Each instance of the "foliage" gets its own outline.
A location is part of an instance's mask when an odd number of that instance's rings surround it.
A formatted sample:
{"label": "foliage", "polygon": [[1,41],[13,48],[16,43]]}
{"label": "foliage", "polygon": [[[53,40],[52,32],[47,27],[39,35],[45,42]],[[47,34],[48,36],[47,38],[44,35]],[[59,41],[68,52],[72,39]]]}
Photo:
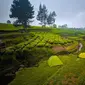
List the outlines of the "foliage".
{"label": "foliage", "polygon": [[55,20],[56,14],[54,10],[51,14],[51,11],[50,14],[48,16],[47,21],[48,25],[51,25],[55,23]]}
{"label": "foliage", "polygon": [[7,24],[11,24],[11,21],[9,20],[7,20]]}
{"label": "foliage", "polygon": [[78,42],[74,42],[73,44],[67,47],[66,48],[67,51],[69,52],[76,51],[78,47]]}
{"label": "foliage", "polygon": [[30,18],[31,20],[34,16],[33,17],[34,13],[33,9],[34,9],[29,0],[23,0],[25,1],[21,0],[13,0],[13,4],[11,6],[11,10],[10,8],[11,13],[10,16],[9,14],[10,18],[16,18],[17,20],[16,24],[17,23],[22,24],[26,29],[27,25],[28,24],[30,23]]}
{"label": "foliage", "polygon": [[0,31],[2,31],[2,30],[11,32],[12,31],[16,31],[22,28],[20,27],[22,26],[16,27],[15,27],[11,24],[0,23]]}
{"label": "foliage", "polygon": [[63,25],[59,26],[61,25],[57,26],[60,28],[68,28],[67,24],[65,24]]}
{"label": "foliage", "polygon": [[53,24],[53,28],[57,28],[57,25],[55,24]]}
{"label": "foliage", "polygon": [[40,24],[43,26],[45,26],[47,23],[47,9],[45,5],[42,6],[40,3],[38,14],[37,16],[37,20],[41,22]]}
{"label": "foliage", "polygon": [[[6,50],[0,52],[0,73],[2,73],[1,70],[4,71],[2,70],[6,68],[8,69],[11,67],[17,68],[13,66],[15,66],[16,63],[16,66],[23,65],[26,67],[31,67],[29,68],[25,68],[21,70],[19,69],[17,73],[16,74],[16,78],[8,85],[24,85],[22,84],[31,85],[51,85],[49,84],[58,85],[63,85],[67,84],[72,83],[72,85],[77,85],[78,81],[79,83],[79,85],[84,84],[85,71],[85,67],[81,67],[85,65],[85,60],[81,58],[77,62],[76,60],[78,56],[79,55],[72,51],[76,50],[75,51],[78,49],[76,48],[78,44],[77,42],[78,38],[80,39],[81,37],[81,42],[83,45],[83,49],[82,47],[81,53],[84,53],[85,51],[85,42],[82,38],[82,37],[85,33],[85,31],[83,30],[66,29],[66,28],[62,30],[63,29],[56,28],[58,29],[54,29],[54,28],[47,32],[45,28],[44,31],[43,31],[41,27],[37,28],[37,26],[33,26],[33,29],[30,29],[30,32],[24,33],[23,34],[19,32],[14,32],[5,34],[0,34],[0,38],[2,38],[4,42],[8,43],[7,44],[11,43],[16,42],[16,44],[9,45],[9,46],[4,49]],[[64,53],[66,52],[60,53],[62,54],[55,53],[63,63],[63,65],[61,66],[49,67],[47,61],[50,58],[48,57],[54,55],[52,49],[54,46],[58,46],[58,45],[62,47],[67,47],[68,50],[72,52],[69,54]],[[6,26],[11,26],[10,29],[13,26],[11,25],[5,25],[3,26],[8,28],[6,29],[10,28],[8,27]],[[24,39],[23,40],[23,35],[26,38]],[[47,30],[49,29],[47,26]],[[12,72],[11,70],[9,73]],[[75,34],[76,32],[76,36]],[[9,64],[9,68],[8,66]]]}

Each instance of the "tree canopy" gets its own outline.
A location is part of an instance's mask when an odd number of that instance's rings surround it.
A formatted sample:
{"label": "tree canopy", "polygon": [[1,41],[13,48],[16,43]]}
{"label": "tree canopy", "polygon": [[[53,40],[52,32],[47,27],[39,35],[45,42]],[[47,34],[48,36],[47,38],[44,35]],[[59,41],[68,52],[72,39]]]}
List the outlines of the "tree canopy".
{"label": "tree canopy", "polygon": [[7,24],[11,24],[11,21],[9,20],[7,20]]}
{"label": "tree canopy", "polygon": [[55,22],[55,20],[56,14],[54,10],[51,14],[51,11],[50,14],[48,16],[47,21],[48,25],[54,24]]}
{"label": "tree canopy", "polygon": [[47,23],[48,12],[46,7],[47,6],[43,5],[40,4],[38,13],[37,18],[38,21],[40,21],[40,24],[43,26],[45,26]]}
{"label": "tree canopy", "polygon": [[34,16],[34,8],[31,4],[29,0],[13,0],[13,4],[11,6],[11,10],[10,8],[11,13],[10,16],[9,14],[10,18],[15,18],[17,22],[17,24],[21,24],[26,28],[28,23],[29,26],[29,22],[30,23],[32,18],[34,18],[33,14]]}

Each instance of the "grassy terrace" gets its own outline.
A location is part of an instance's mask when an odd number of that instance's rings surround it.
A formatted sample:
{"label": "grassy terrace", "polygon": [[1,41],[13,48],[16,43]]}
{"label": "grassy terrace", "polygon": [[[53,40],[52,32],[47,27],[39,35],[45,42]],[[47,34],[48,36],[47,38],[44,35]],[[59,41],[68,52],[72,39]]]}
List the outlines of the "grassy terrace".
{"label": "grassy terrace", "polygon": [[[33,26],[29,28],[28,27],[28,32],[24,33],[22,33],[19,31],[14,32],[16,31],[14,30],[18,30],[22,27],[15,27],[11,25],[4,24],[0,24],[0,32],[3,30],[7,31],[11,31],[12,29],[12,32],[9,32],[0,34],[0,38],[5,44],[6,47],[0,49],[0,74],[2,76],[1,74],[4,73],[3,75],[6,76],[11,74],[14,72],[16,72],[16,74],[15,79],[8,84],[9,85],[48,85],[85,85],[85,71],[84,73],[85,67],[84,68],[85,63],[85,59],[79,59],[77,58],[80,52],[85,52],[85,39],[84,34],[85,30],[76,29],[72,29],[52,28],[42,28],[38,26]],[[61,66],[49,67],[47,61],[51,55],[57,55],[63,63],[63,65]],[[78,44],[78,40],[80,40],[83,45],[83,47],[79,53],[76,53]],[[24,65],[24,68],[21,68],[20,65]],[[18,67],[19,69],[17,72],[16,70]],[[10,70],[9,70],[10,68],[14,68]]]}
{"label": "grassy terrace", "polygon": [[15,28],[12,24],[8,24],[0,23],[0,31],[4,30],[5,32],[5,30],[10,31],[11,31],[14,30],[12,31],[20,29],[22,27]]}
{"label": "grassy terrace", "polygon": [[8,85],[20,85],[18,84],[25,85],[57,85],[55,84],[62,85],[66,85],[66,84],[70,85],[69,83],[73,84],[74,85],[82,85],[80,84],[84,85],[85,83],[83,82],[84,80],[85,75],[84,70],[85,70],[84,66],[83,68],[81,67],[85,65],[85,60],[83,59],[79,59],[81,60],[77,61],[77,56],[71,55],[65,55],[63,56],[59,56],[59,58],[63,61],[64,65],[63,66],[59,66],[50,68],[47,63],[47,61],[44,61],[39,63],[39,67],[27,68],[25,68],[21,70],[18,72],[16,77],[13,82],[12,82]]}

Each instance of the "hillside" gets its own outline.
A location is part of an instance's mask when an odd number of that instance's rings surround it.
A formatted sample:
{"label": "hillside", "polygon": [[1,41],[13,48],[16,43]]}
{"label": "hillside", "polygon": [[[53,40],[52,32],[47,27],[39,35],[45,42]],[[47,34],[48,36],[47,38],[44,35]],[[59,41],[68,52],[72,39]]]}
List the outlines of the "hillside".
{"label": "hillside", "polygon": [[0,31],[4,30],[5,32],[5,30],[9,31],[16,30],[20,29],[20,27],[17,28],[15,27],[11,24],[0,23]]}
{"label": "hillside", "polygon": [[[0,50],[0,73],[1,79],[0,77],[0,82],[2,82],[2,85],[24,85],[64,85],[68,84],[69,85],[84,85],[85,83],[84,84],[85,71],[84,73],[85,68],[83,67],[85,64],[85,59],[78,59],[78,55],[82,52],[85,52],[85,36],[84,34],[85,30],[76,29],[72,29],[66,28],[67,29],[57,28],[43,28],[35,26],[30,27],[32,28],[28,28],[28,31],[26,32],[21,33],[20,31],[14,32],[16,31],[5,33],[0,34],[0,38],[4,44],[4,45],[5,46],[1,45]],[[56,55],[63,63],[64,64],[60,66],[50,67],[49,66],[47,62],[48,60],[52,55]],[[16,30],[17,28],[10,25],[5,24],[5,25],[0,24],[0,29],[1,31],[3,27],[4,30]],[[83,47],[80,52],[77,52],[78,48],[79,40],[83,45]],[[5,77],[6,81],[4,83],[4,79]]]}

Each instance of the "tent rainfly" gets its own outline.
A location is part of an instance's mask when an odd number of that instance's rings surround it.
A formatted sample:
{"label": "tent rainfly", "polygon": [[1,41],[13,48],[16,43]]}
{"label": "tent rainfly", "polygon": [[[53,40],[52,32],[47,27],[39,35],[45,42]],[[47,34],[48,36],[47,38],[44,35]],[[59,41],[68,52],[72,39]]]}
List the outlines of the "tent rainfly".
{"label": "tent rainfly", "polygon": [[85,53],[80,53],[79,56],[79,58],[85,58]]}
{"label": "tent rainfly", "polygon": [[48,65],[51,67],[59,65],[63,65],[62,61],[57,57],[59,56],[51,56],[48,60]]}

